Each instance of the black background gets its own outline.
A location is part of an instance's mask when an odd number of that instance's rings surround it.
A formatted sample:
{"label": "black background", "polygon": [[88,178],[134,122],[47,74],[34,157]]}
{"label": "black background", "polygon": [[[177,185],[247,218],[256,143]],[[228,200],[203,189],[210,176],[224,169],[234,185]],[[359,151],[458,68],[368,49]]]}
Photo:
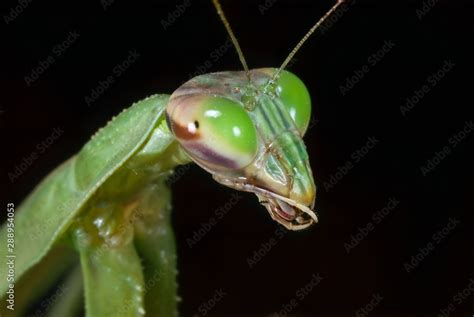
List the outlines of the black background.
{"label": "black background", "polygon": [[[453,302],[453,296],[468,286],[472,271],[472,217],[461,212],[467,209],[472,212],[472,131],[455,149],[449,142],[473,117],[462,113],[472,105],[472,68],[470,63],[474,16],[472,1],[440,1],[420,20],[415,12],[423,7],[421,1],[357,1],[328,29],[313,36],[298,54],[290,69],[301,77],[309,88],[313,99],[313,125],[305,137],[318,189],[317,209],[321,223],[305,232],[289,232],[280,240],[275,232],[278,228],[254,196],[248,193],[191,249],[186,241],[214,215],[214,211],[231,199],[233,191],[216,184],[207,173],[194,166],[173,184],[174,224],[178,242],[180,294],[183,300],[180,309],[184,316],[192,315],[221,288],[227,295],[210,311],[216,316],[255,314],[261,316],[279,311],[318,272],[324,278],[291,312],[318,316],[338,314],[352,316],[378,293],[384,298],[369,315],[436,315]],[[209,1],[195,1],[165,30],[162,23],[181,1],[140,2],[117,0],[104,10],[99,0],[83,3],[56,2],[48,4],[33,0],[16,19],[8,24],[1,22],[0,100],[2,202],[20,202],[49,171],[79,150],[95,131],[131,103],[154,93],[170,93],[208,61],[205,72],[242,69],[235,52],[231,47],[215,62],[210,54],[226,43],[226,32]],[[223,1],[223,5],[251,67],[279,66],[290,50],[313,23],[332,5],[332,1],[277,1],[267,1],[269,7],[262,15],[259,8],[266,1]],[[28,88],[24,78],[72,31],[77,31],[81,37]],[[89,107],[83,99],[126,58],[130,50],[136,50],[141,56]],[[456,64],[404,117],[399,109],[446,60]],[[399,205],[348,254],[343,245],[370,222],[374,213],[387,205],[390,196],[399,200]],[[7,175],[58,127],[65,132],[12,184]],[[342,96],[340,87],[390,39],[395,45],[350,91]],[[434,239],[433,235],[448,224],[450,217],[460,222],[409,274],[403,265]],[[372,136],[379,141],[333,188],[326,190],[324,185]],[[452,150],[427,176],[419,169],[447,145]],[[251,270],[246,260],[272,238],[279,240]],[[456,304],[453,316],[472,316],[472,295],[460,305]],[[18,2],[2,3],[2,14],[6,15]]]}

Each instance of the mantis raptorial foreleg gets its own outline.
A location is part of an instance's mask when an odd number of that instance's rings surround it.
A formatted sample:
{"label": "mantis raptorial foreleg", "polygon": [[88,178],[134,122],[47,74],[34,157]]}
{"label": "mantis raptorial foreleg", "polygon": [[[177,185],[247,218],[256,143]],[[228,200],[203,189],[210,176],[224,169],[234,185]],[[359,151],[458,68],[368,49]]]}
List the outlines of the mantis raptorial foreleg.
{"label": "mantis raptorial foreleg", "polygon": [[78,250],[80,254],[82,271],[84,278],[86,311],[89,316],[113,316],[136,317],[145,315],[144,302],[144,281],[140,259],[131,240],[126,243],[117,247],[108,247],[104,248],[90,247],[79,247]]}
{"label": "mantis raptorial foreleg", "polygon": [[169,189],[163,180],[145,188],[137,207],[137,215],[135,223],[135,243],[138,253],[143,260],[142,263],[144,271],[145,285],[145,294],[146,312],[153,316],[178,316],[177,305],[178,300],[177,293],[177,283],[176,279],[177,269],[177,263],[176,248],[174,236],[174,231],[171,225],[171,194]]}

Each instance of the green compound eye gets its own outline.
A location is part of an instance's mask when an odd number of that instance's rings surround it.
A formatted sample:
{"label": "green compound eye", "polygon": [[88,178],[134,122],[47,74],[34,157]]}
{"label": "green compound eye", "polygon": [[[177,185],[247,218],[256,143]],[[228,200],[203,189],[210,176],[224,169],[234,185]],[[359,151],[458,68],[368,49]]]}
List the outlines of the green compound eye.
{"label": "green compound eye", "polygon": [[179,132],[176,136],[187,152],[196,160],[210,168],[215,169],[233,170],[242,168],[250,164],[254,159],[258,151],[258,142],[256,129],[249,115],[243,107],[238,103],[223,97],[205,97],[190,105],[183,107],[184,111],[174,116],[173,120],[181,126],[187,127],[188,133],[192,133],[193,136],[187,139],[179,138]]}
{"label": "green compound eye", "polygon": [[288,71],[283,70],[277,82],[276,90],[280,99],[292,118],[301,134],[304,135],[309,123],[311,115],[311,101],[309,93],[304,83],[294,74]]}

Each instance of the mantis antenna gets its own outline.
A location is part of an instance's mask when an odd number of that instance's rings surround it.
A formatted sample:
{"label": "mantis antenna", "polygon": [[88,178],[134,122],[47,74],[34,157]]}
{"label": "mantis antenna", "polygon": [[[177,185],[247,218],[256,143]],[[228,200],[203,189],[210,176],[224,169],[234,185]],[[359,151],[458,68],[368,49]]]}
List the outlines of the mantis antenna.
{"label": "mantis antenna", "polygon": [[248,67],[244,56],[237,39],[233,32],[231,27],[224,13],[220,4],[219,0],[212,0],[215,7],[219,16],[225,27],[230,37],[237,52],[241,63],[246,73],[247,77],[250,82],[250,76]]}
{"label": "mantis antenna", "polygon": [[281,72],[288,64],[292,59],[297,52],[302,46],[305,42],[326,19],[336,10],[338,6],[344,2],[344,0],[338,0],[336,4],[318,20],[304,36],[297,44],[284,61],[280,67],[274,75],[270,83],[274,82],[279,76]]}

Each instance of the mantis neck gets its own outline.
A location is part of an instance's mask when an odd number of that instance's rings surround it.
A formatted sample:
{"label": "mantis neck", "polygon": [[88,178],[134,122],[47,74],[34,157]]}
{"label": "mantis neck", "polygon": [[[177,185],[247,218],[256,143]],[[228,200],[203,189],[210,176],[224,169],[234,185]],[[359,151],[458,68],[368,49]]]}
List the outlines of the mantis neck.
{"label": "mantis neck", "polygon": [[162,118],[148,139],[135,155],[131,158],[126,167],[136,172],[153,172],[160,176],[164,173],[168,172],[177,166],[191,163],[192,161],[188,156],[172,134],[169,129],[164,118]]}

